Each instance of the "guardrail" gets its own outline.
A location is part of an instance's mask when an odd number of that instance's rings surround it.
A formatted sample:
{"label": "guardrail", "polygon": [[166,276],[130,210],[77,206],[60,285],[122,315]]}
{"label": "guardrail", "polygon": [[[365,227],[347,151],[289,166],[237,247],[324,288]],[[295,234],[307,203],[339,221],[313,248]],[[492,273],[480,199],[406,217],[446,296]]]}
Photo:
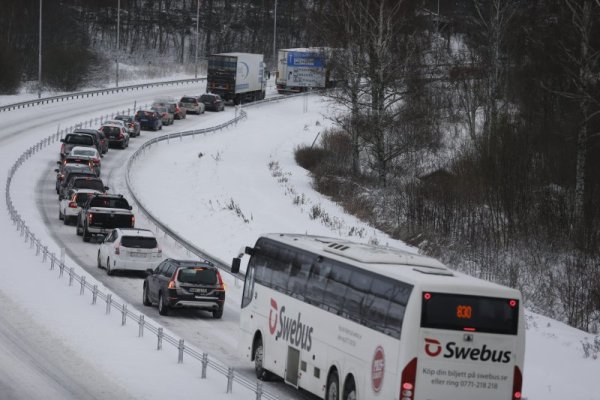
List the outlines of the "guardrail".
{"label": "guardrail", "polygon": [[127,91],[138,90],[152,87],[185,84],[203,81],[207,78],[191,78],[189,79],[165,81],[132,85],[103,89],[99,89],[88,91],[77,92],[27,101],[1,106],[0,107],[0,112],[2,112],[44,104],[68,100],[83,97],[92,97],[107,94],[112,94]]}
{"label": "guardrail", "polygon": [[[85,275],[78,275],[74,268],[66,265],[63,254],[58,258],[27,225],[13,204],[10,193],[11,183],[16,172],[24,163],[44,148],[58,141],[66,133],[73,130],[75,125],[52,134],[41,140],[23,152],[13,165],[9,171],[5,187],[6,204],[11,220],[25,243],[29,243],[30,249],[35,250],[37,256],[41,256],[44,263],[50,261],[50,270],[58,270],[61,278],[67,274],[70,287],[78,283],[81,297],[87,293],[92,295],[92,306],[97,303],[98,298],[106,302],[106,315],[111,314],[111,309],[121,313],[121,323],[124,327],[129,319],[138,325],[138,336],[142,338],[146,330],[157,336],[157,350],[162,350],[164,342],[171,345],[178,350],[178,363],[183,363],[184,354],[200,362],[202,366],[201,378],[205,380],[208,367],[223,375],[227,378],[227,394],[232,392],[234,382],[239,385],[254,392],[257,400],[275,400],[279,397],[263,390],[261,381],[253,381],[235,374],[234,369],[225,365],[205,352],[200,352],[185,344],[184,340],[165,333],[162,327],[146,322],[143,314],[137,314],[128,309],[127,304],[112,299],[112,293],[105,293],[98,289],[98,285],[88,282]],[[239,116],[228,122],[217,127],[209,128],[213,130],[222,129],[246,117],[245,112],[242,111]],[[189,131],[161,136],[161,141],[186,135],[193,135],[195,131]]]}

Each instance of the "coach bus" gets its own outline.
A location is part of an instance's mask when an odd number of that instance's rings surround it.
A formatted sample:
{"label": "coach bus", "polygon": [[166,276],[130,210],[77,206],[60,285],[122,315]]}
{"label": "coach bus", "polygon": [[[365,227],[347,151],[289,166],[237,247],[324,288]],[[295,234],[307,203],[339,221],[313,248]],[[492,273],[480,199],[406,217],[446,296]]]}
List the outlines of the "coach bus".
{"label": "coach bus", "polygon": [[[525,349],[523,307],[519,291],[452,271],[434,259],[394,248],[355,243],[339,239],[293,234],[268,234],[260,237],[254,247],[246,247],[245,252],[250,255],[247,267],[240,315],[240,350],[244,358],[253,361],[257,377],[263,381],[278,375],[288,384],[305,390],[327,400],[361,400],[380,399],[413,400],[521,400],[522,375]],[[240,257],[232,263],[234,271],[239,269]]]}

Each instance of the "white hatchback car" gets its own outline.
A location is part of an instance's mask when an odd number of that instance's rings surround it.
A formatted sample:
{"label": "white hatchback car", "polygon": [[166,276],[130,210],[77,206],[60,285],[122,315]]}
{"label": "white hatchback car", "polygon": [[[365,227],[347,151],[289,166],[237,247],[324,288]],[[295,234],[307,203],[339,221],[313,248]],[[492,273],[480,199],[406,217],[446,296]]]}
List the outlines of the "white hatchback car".
{"label": "white hatchback car", "polygon": [[72,189],[67,193],[67,197],[59,201],[59,219],[64,221],[64,225],[68,225],[70,221],[75,222],[81,210],[81,206],[85,204],[89,197],[91,197],[95,194],[100,194],[100,191],[89,189]]}
{"label": "white hatchback car", "polygon": [[128,228],[115,228],[105,238],[100,245],[98,252],[97,263],[98,268],[105,268],[108,275],[113,275],[115,270],[122,270],[145,271],[148,269],[155,269],[163,259],[162,251],[152,231],[144,229]]}

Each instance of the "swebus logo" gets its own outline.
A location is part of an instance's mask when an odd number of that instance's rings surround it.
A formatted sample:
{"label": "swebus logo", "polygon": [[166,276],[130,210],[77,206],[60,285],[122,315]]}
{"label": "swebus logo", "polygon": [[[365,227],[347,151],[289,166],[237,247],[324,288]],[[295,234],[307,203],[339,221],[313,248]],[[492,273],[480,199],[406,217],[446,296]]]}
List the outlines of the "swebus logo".
{"label": "swebus logo", "polygon": [[[445,347],[445,352],[443,353],[443,357],[449,359],[460,359],[464,360],[469,359],[475,361],[481,361],[485,362],[489,361],[497,363],[509,363],[511,358],[511,351],[506,351],[489,349],[485,343],[482,348],[468,347],[463,347],[459,346],[454,342],[448,342]],[[436,339],[425,338],[425,351],[428,356],[433,357],[437,357],[442,351],[442,344]]]}
{"label": "swebus logo", "polygon": [[291,344],[305,350],[310,351],[312,344],[312,339],[313,327],[306,325],[301,322],[301,313],[298,313],[297,318],[292,318],[285,315],[286,311],[286,307],[282,306],[280,310],[277,303],[272,297],[270,301],[271,306],[269,314],[269,330],[271,335],[275,334],[276,338],[281,338],[287,341]]}

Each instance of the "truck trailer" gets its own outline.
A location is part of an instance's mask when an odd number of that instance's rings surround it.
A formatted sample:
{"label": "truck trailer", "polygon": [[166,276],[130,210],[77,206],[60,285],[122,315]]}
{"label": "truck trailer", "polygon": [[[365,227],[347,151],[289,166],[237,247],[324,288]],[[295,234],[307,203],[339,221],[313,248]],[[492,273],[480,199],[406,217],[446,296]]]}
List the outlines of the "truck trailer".
{"label": "truck trailer", "polygon": [[306,91],[313,88],[320,89],[334,86],[335,82],[332,78],[328,66],[329,66],[328,59],[331,53],[330,48],[294,48],[292,49],[279,49],[278,54],[276,84],[278,93],[282,94],[291,92],[294,93]]}
{"label": "truck trailer", "polygon": [[262,54],[241,53],[233,52],[231,53],[222,53],[210,55],[208,59],[207,84],[207,92],[214,93],[219,95],[226,101],[232,101],[236,105],[244,102],[248,102],[265,99],[267,79],[265,65]]}

